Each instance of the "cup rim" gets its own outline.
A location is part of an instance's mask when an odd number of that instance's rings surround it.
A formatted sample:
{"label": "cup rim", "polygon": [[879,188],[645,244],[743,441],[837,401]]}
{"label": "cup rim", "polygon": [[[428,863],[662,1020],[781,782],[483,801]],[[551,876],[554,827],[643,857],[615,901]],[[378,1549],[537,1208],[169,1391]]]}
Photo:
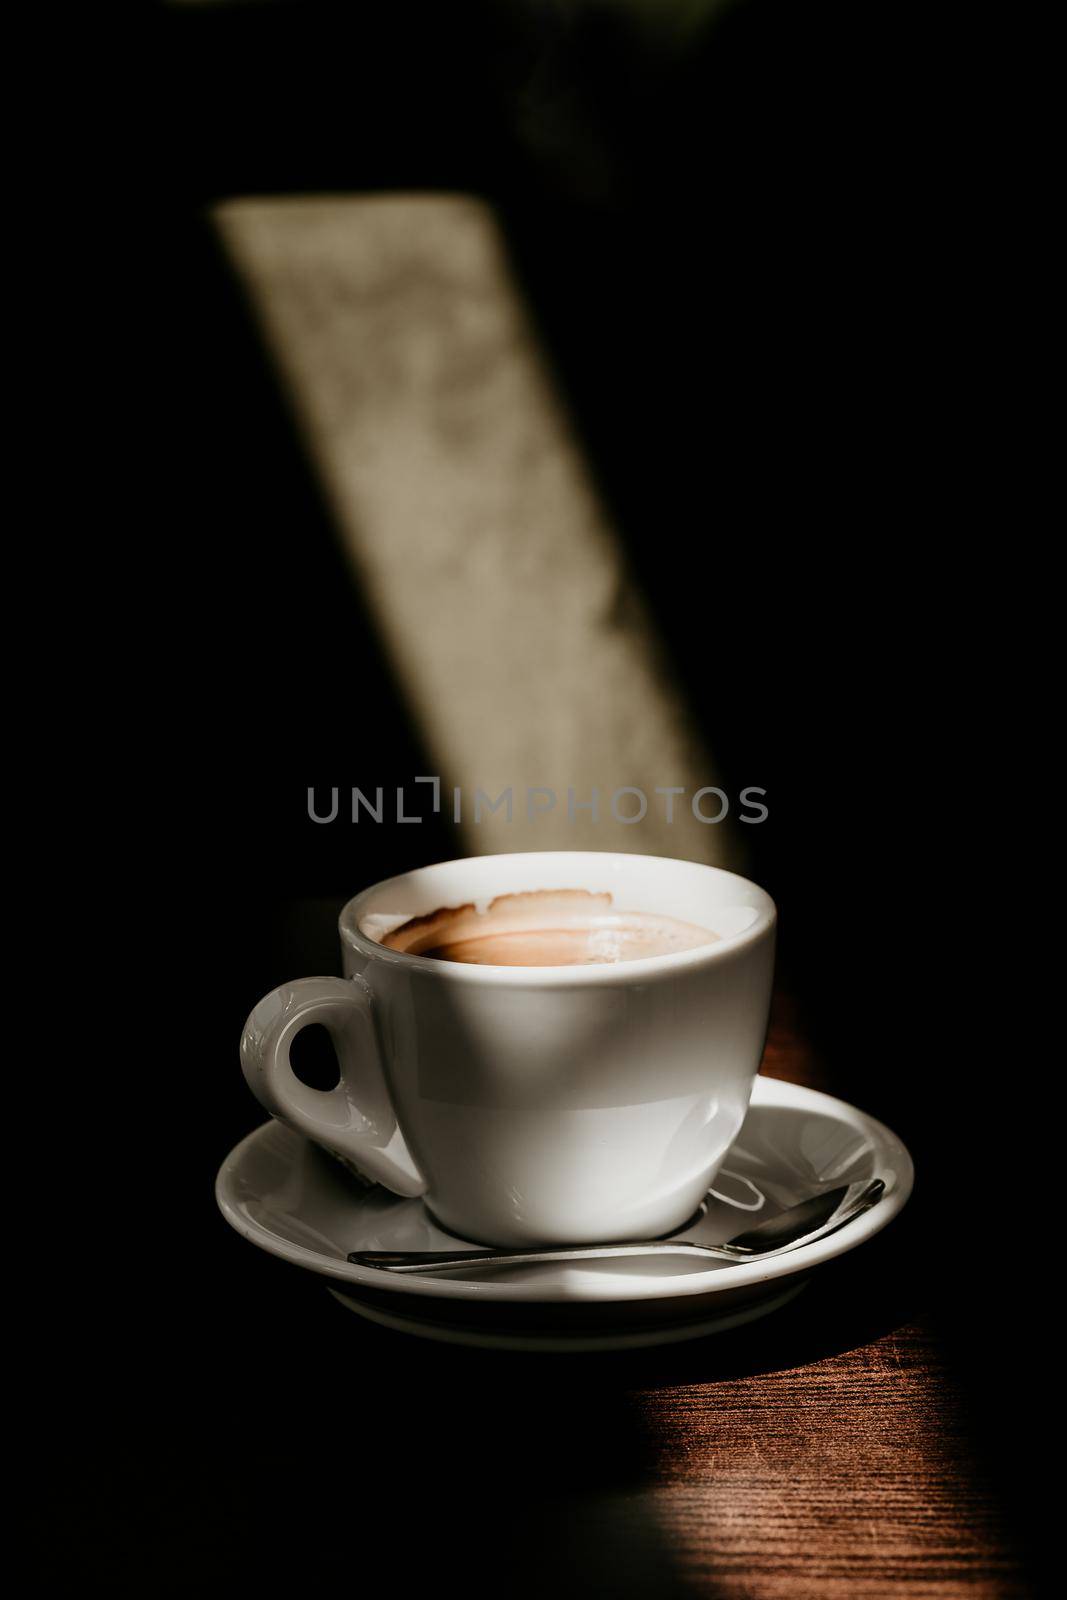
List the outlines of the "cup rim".
{"label": "cup rim", "polygon": [[[600,986],[652,981],[719,964],[754,945],[775,929],[777,910],[771,896],[751,879],[718,867],[676,858],[615,851],[535,851],[448,858],[439,862],[427,863],[370,885],[345,902],[337,921],[342,942],[364,956],[404,970],[423,972],[444,981],[489,984],[520,988]],[[660,860],[744,884],[760,897],[756,919],[746,929],[695,949],[604,964],[524,966],[449,962],[391,949],[366,936],[357,925],[360,912],[371,896],[419,873],[447,865],[463,867],[467,863],[522,861],[551,856],[608,858],[623,862]]]}

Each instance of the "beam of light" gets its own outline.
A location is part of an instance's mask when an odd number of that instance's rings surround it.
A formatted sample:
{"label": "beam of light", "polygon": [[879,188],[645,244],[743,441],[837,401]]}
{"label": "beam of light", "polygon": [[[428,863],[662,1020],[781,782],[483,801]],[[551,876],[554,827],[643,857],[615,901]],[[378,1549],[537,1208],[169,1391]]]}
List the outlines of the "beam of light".
{"label": "beam of light", "polygon": [[[713,826],[695,819],[689,797],[717,781],[710,753],[701,742],[553,388],[514,282],[497,222],[485,203],[463,195],[233,199],[213,211],[224,246],[250,297],[334,514],[347,557],[374,616],[389,663],[447,795],[458,785],[466,797],[461,842],[473,853],[516,849],[591,848],[662,854],[726,865],[743,865],[731,820]],[[640,824],[615,820],[609,796],[626,785],[646,793],[649,809]],[[475,822],[469,801],[478,787],[493,801],[509,786],[514,792],[513,820],[502,809]],[[528,818],[526,791],[553,789],[557,805]],[[664,560],[685,559],[664,527]],[[657,787],[684,788],[673,800],[674,821]],[[619,813],[637,814],[639,799],[626,796]],[[598,818],[585,808],[598,788]]]}

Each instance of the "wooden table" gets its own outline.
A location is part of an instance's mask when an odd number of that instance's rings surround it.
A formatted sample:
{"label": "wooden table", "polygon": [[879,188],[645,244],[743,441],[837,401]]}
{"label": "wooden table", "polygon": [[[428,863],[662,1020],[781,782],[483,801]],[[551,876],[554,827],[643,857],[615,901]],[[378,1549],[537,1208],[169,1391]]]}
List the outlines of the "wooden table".
{"label": "wooden table", "polygon": [[[982,1476],[968,1431],[965,1397],[930,1318],[912,1306],[902,1268],[915,1219],[912,1215],[862,1259],[847,1263],[790,1316],[698,1356],[694,1351],[673,1380],[637,1387],[628,1397],[649,1453],[642,1501],[684,1587],[737,1600],[775,1600],[779,1597],[994,1596],[1028,1593],[1011,1555],[994,1485]],[[763,1072],[824,1088],[823,1076],[780,1000]]]}
{"label": "wooden table", "polygon": [[[111,1370],[101,1367],[95,1419],[69,1431],[87,1452],[63,1501],[77,1509],[73,1538],[94,1572],[138,1594],[189,1594],[208,1577],[249,1594],[346,1592],[375,1594],[707,1596],[707,1600],[998,1600],[1032,1593],[1022,1575],[1009,1481],[1022,1464],[981,1446],[982,1405],[952,1320],[937,1309],[937,1272],[922,1271],[920,1192],[885,1235],[821,1271],[794,1303],[762,1323],[685,1345],[607,1355],[516,1355],[435,1345],[362,1323],[337,1305],[317,1281],[249,1248],[212,1216],[188,1261],[175,1254],[174,1278],[183,1288],[164,1307],[133,1301],[127,1320],[107,1325]],[[821,1072],[780,1002],[763,1070],[817,1084]]]}

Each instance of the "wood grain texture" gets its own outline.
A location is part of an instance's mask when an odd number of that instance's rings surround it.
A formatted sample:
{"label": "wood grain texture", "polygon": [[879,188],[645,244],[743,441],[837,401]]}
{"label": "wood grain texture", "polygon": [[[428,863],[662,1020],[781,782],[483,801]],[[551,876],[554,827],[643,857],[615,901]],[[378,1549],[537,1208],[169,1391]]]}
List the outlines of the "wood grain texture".
{"label": "wood grain texture", "polygon": [[[791,1315],[801,1347],[822,1320],[825,1336],[837,1316],[845,1344],[859,1306],[860,1343],[780,1370],[757,1370],[777,1347],[773,1322],[736,1341],[756,1370],[702,1381],[654,1384],[631,1392],[631,1401],[645,1435],[653,1520],[681,1587],[722,1600],[873,1600],[877,1597],[1007,1597],[1030,1593],[1017,1564],[995,1490],[979,1465],[967,1422],[967,1400],[928,1317],[920,1315],[869,1340],[862,1337],[862,1302],[871,1307],[895,1274],[907,1276],[907,1233],[900,1224],[877,1250],[842,1264],[834,1281],[811,1288]],[[762,1072],[823,1088],[830,1086],[787,998],[778,995]],[[723,1348],[721,1365],[729,1367],[732,1355]]]}
{"label": "wood grain texture", "polygon": [[873,1343],[790,1371],[651,1391],[635,1396],[654,1454],[652,1502],[679,1572],[698,1589],[731,1600],[769,1600],[795,1596],[845,1597],[909,1596],[1000,1596],[1026,1593],[1006,1545],[994,1495],[974,1466],[959,1399],[929,1331],[921,1323],[894,1331]]}

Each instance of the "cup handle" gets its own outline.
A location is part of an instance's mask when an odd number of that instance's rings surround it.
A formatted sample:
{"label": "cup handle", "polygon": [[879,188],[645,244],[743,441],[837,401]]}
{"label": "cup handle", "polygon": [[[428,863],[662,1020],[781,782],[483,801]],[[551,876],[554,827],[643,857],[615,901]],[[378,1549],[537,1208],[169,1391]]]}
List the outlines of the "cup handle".
{"label": "cup handle", "polygon": [[[250,1089],[267,1111],[398,1195],[417,1196],[427,1189],[400,1131],[384,1080],[374,1020],[372,990],[361,977],[302,979],[279,987],[257,1004],[246,1023],[240,1047],[242,1069]],[[306,1086],[294,1075],[290,1063],[290,1044],[301,1029],[313,1023],[323,1024],[332,1038],[340,1069],[340,1081],[335,1088],[323,1092]]]}

